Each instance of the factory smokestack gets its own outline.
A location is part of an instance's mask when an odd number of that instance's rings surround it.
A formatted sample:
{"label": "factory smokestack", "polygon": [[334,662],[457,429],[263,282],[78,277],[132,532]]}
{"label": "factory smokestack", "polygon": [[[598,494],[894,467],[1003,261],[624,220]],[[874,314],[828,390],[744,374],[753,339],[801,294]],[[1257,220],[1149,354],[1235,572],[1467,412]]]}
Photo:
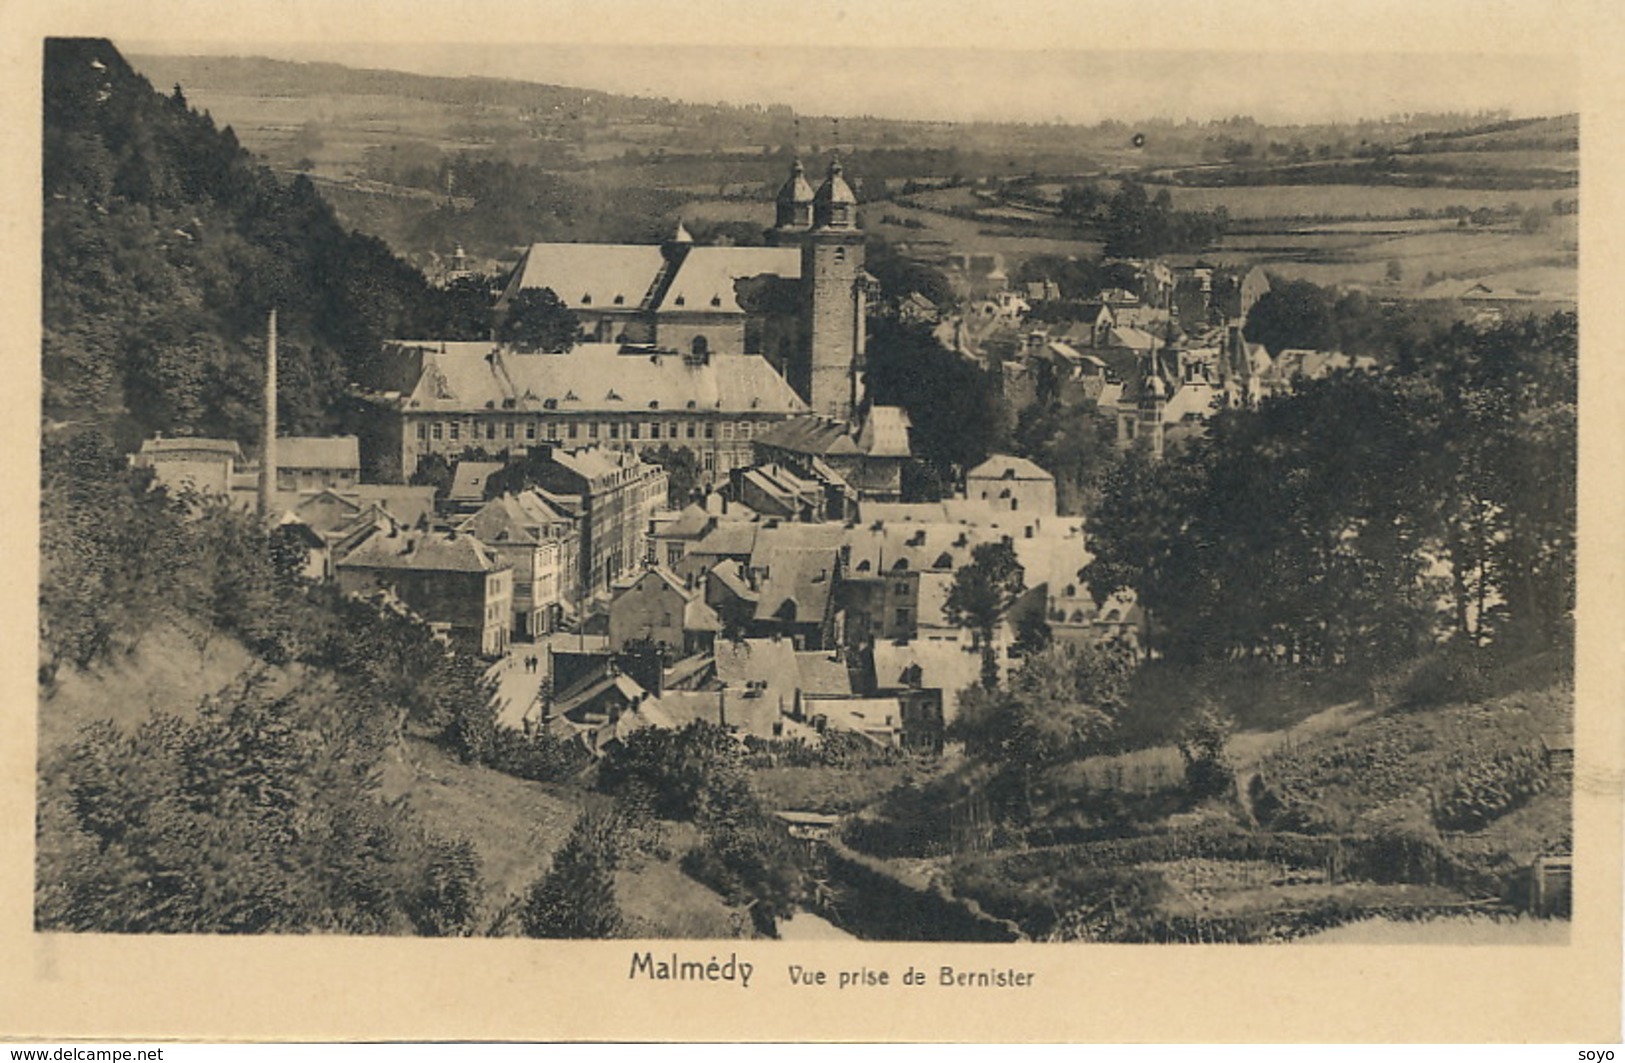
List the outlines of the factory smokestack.
{"label": "factory smokestack", "polygon": [[277,313],[274,308],[269,311],[267,328],[265,385],[264,390],[264,417],[261,456],[260,491],[260,512],[267,521],[274,518],[277,466],[276,444],[277,436]]}

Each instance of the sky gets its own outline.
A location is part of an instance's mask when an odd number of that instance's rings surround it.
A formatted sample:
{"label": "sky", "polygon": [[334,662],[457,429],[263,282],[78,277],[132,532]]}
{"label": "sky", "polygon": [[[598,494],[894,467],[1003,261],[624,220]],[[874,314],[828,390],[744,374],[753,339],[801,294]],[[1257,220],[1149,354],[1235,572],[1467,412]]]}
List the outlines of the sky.
{"label": "sky", "polygon": [[[129,53],[246,54],[445,75],[487,75],[705,103],[789,104],[804,114],[861,115],[919,119],[1095,122],[1102,119],[1207,119],[1246,114],[1267,122],[1343,120],[1408,112],[1507,110],[1519,116],[1580,111],[1579,54],[1602,26],[1593,0],[976,0],[493,0],[235,0],[225,9],[207,0],[126,0],[136,7],[162,5],[164,17],[139,17],[94,3],[83,30],[99,29]],[[66,10],[86,6],[78,0],[52,0]]]}
{"label": "sky", "polygon": [[705,103],[791,104],[799,113],[958,121],[983,120],[1093,124],[1103,119],[1211,119],[1245,114],[1267,123],[1340,121],[1406,112],[1508,110],[1516,117],[1578,111],[1578,74],[1571,58],[1546,55],[1441,55],[1191,51],[1033,50],[937,48],[584,44],[580,43],[465,44],[158,41],[136,38],[117,41],[129,53],[245,54],[436,74],[493,76]]}

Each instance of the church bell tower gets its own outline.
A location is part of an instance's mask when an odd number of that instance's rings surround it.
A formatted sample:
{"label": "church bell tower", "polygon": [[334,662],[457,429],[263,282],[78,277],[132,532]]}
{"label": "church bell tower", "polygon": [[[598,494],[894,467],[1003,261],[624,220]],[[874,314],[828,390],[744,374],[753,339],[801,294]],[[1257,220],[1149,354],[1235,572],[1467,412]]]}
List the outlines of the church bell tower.
{"label": "church bell tower", "polygon": [[[824,181],[810,200],[810,228],[795,233],[802,250],[801,280],[803,295],[801,344],[796,362],[791,366],[790,383],[805,397],[814,413],[849,424],[863,397],[861,359],[865,344],[864,249],[865,234],[856,225],[856,197],[844,178],[839,157],[833,157]],[[798,163],[785,190],[799,192],[791,186],[807,187]],[[781,191],[780,221],[786,220],[784,195]],[[789,236],[784,224],[778,230]]]}

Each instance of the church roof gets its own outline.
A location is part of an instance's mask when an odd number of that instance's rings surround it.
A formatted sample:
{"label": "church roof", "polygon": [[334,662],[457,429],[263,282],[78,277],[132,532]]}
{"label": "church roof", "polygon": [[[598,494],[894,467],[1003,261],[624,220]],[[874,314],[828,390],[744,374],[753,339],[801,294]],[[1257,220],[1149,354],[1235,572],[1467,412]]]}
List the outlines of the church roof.
{"label": "church roof", "polygon": [[656,245],[599,244],[592,243],[537,243],[527,250],[517,268],[515,282],[509,293],[524,289],[550,288],[566,306],[572,309],[600,309],[621,307],[627,310],[652,309],[655,282],[665,263],[662,249]]}
{"label": "church roof", "polygon": [[660,310],[668,312],[703,313],[739,315],[745,312],[736,300],[735,283],[744,278],[768,275],[799,280],[801,272],[800,250],[794,247],[693,247],[683,258],[660,303]]}
{"label": "church roof", "polygon": [[825,180],[814,195],[813,199],[816,204],[838,203],[855,205],[857,201],[855,195],[843,176],[843,168],[838,158],[832,158]]}
{"label": "church roof", "polygon": [[813,189],[806,179],[804,167],[799,158],[794,161],[789,177],[777,193],[776,200],[782,203],[810,203],[814,197]]}

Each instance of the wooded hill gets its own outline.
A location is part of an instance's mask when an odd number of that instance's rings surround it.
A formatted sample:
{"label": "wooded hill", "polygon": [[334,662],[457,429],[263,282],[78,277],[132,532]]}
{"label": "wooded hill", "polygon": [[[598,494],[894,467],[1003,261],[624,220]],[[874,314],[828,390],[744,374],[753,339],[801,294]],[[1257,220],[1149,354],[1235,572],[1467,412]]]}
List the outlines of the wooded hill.
{"label": "wooded hill", "polygon": [[307,179],[282,180],[254,162],[233,134],[189,106],[183,95],[161,96],[105,40],[48,40],[44,71],[44,181],[43,326],[44,415],[50,421],[96,426],[123,447],[154,431],[218,435],[250,443],[257,439],[265,312],[276,306],[282,331],[280,417],[284,432],[316,432],[330,425],[334,402],[356,369],[390,335],[478,336],[483,325],[483,295],[437,291],[377,239],[344,229]]}

